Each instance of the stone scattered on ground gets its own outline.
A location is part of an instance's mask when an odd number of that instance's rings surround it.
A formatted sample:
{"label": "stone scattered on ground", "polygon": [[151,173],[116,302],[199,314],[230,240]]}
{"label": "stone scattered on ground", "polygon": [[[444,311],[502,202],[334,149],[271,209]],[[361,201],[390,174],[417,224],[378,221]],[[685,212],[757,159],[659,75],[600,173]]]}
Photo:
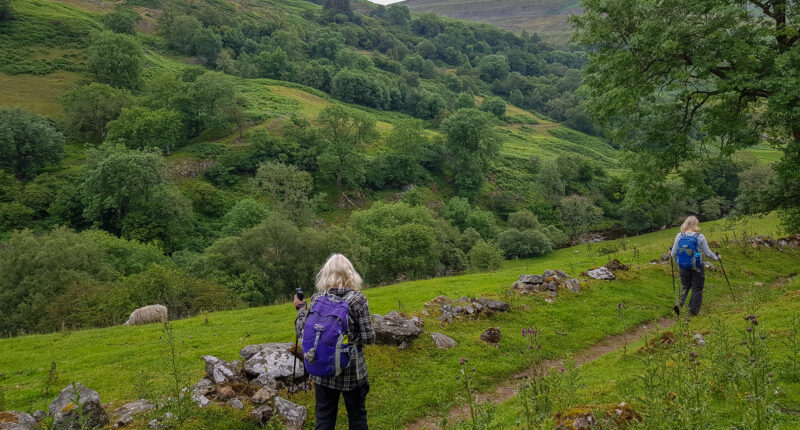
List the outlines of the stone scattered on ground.
{"label": "stone scattered on ground", "polygon": [[280,397],[275,397],[275,408],[281,420],[286,426],[287,430],[301,430],[305,421],[307,416],[307,412],[305,407],[296,404]]}
{"label": "stone scattered on ground", "polygon": [[231,399],[235,398],[237,394],[233,388],[229,386],[223,386],[218,389],[218,397],[222,399]]}
{"label": "stone scattered on ground", "polygon": [[270,387],[262,387],[251,397],[251,401],[255,404],[262,404],[267,402],[277,395],[277,391]]}
{"label": "stone scattered on ground", "polygon": [[435,344],[437,348],[442,349],[449,349],[457,346],[457,342],[453,339],[441,333],[437,332],[432,332],[431,335]]}
{"label": "stone scattered on ground", "polygon": [[39,428],[37,421],[34,417],[26,413],[14,411],[8,411],[4,412],[0,412],[0,429],[5,430],[33,430]]}
{"label": "stone scattered on ground", "polygon": [[754,285],[756,287],[763,287],[764,285],[764,283],[760,282],[754,282],[753,286]]}
{"label": "stone scattered on ground", "polygon": [[625,271],[629,270],[629,267],[617,259],[612,259],[605,265],[603,266],[605,267],[609,270],[613,272],[616,271]]}
{"label": "stone scattered on ground", "polygon": [[487,329],[480,335],[480,339],[491,344],[499,344],[501,340],[501,332],[499,327],[492,327]]}
{"label": "stone scattered on ground", "polygon": [[[800,233],[782,238],[775,239],[770,236],[763,235],[755,236],[747,238],[744,242],[755,248],[762,247],[773,247],[779,249],[789,247],[800,247]],[[741,243],[743,242],[740,238],[739,240],[734,240],[733,243]]]}
{"label": "stone scattered on ground", "polygon": [[[555,415],[555,430],[591,430],[601,428],[624,428],[636,422],[642,422],[642,417],[626,403],[622,402],[617,404],[610,404],[583,406],[579,406],[564,412],[560,412]],[[599,421],[596,414],[602,414]]]}
{"label": "stone scattered on ground", "polygon": [[373,314],[373,325],[376,335],[376,343],[386,345],[394,345],[398,346],[405,342],[409,342],[423,333],[422,322],[417,316],[407,318],[396,311],[392,311],[382,316],[378,314]]}
{"label": "stone scattered on ground", "polygon": [[706,271],[714,272],[717,270],[715,265],[712,262],[708,261],[704,261],[704,267]]}
{"label": "stone scattered on ground", "polygon": [[[98,393],[78,383],[68,386],[61,391],[59,395],[49,406],[49,413],[54,419],[53,426],[53,430],[71,429],[78,425],[79,418],[86,423],[89,428],[98,428],[109,424],[109,419],[108,415],[103,407]],[[80,410],[82,414],[82,418],[77,415]]]}
{"label": "stone scattered on ground", "polygon": [[244,405],[242,401],[237,398],[233,398],[235,399],[230,399],[226,404],[232,408],[238,410],[242,410],[244,409]]}
{"label": "stone scattered on ground", "polygon": [[651,260],[649,264],[667,264],[670,262],[671,258],[670,254],[666,253],[668,254],[662,254],[659,258]]}
{"label": "stone scattered on ground", "polygon": [[566,289],[576,293],[581,291],[581,285],[578,279],[571,278],[564,272],[560,270],[545,270],[542,275],[534,274],[525,274],[520,276],[518,280],[512,285],[512,289],[517,290],[521,294],[539,293],[547,291],[556,291]]}
{"label": "stone scattered on ground", "polygon": [[698,333],[696,333],[693,337],[694,340],[696,345],[701,346],[705,346],[706,344],[706,342],[702,334]]}
{"label": "stone scattered on ground", "polygon": [[[472,319],[480,317],[489,317],[495,312],[504,312],[510,310],[510,304],[497,300],[486,298],[478,298],[462,297],[456,300],[453,300],[445,296],[438,296],[425,304],[425,308],[432,309],[438,308],[441,312],[439,320],[446,323],[452,323],[454,319],[468,318]],[[426,309],[427,315],[432,314]]]}
{"label": "stone scattered on ground", "polygon": [[616,277],[611,270],[603,266],[588,270],[586,273],[587,276],[593,279],[602,280],[612,280],[616,279]]}
{"label": "stone scattered on ground", "polygon": [[111,420],[114,422],[114,427],[123,427],[129,425],[132,421],[134,415],[155,409],[155,406],[147,400],[141,399],[136,401],[128,403],[116,409],[110,413]]}
{"label": "stone scattered on ground", "polygon": [[255,423],[263,427],[274,415],[274,410],[272,406],[264,405],[254,409],[251,413],[251,417],[255,420]]}
{"label": "stone scattered on ground", "polygon": [[545,298],[544,301],[549,304],[553,304],[554,302],[554,300],[550,298]]}
{"label": "stone scattered on ground", "polygon": [[202,358],[206,363],[206,374],[208,379],[217,384],[239,382],[243,382],[244,380],[240,371],[241,363],[237,361],[231,362],[209,355],[203,355]]}
{"label": "stone scattered on ground", "polygon": [[481,297],[473,300],[479,303],[493,311],[498,312],[505,312],[510,310],[510,304],[499,300],[491,299]]}
{"label": "stone scattered on ground", "polygon": [[443,305],[452,303],[452,299],[446,296],[438,296],[433,299],[425,303],[424,307],[440,307]]}

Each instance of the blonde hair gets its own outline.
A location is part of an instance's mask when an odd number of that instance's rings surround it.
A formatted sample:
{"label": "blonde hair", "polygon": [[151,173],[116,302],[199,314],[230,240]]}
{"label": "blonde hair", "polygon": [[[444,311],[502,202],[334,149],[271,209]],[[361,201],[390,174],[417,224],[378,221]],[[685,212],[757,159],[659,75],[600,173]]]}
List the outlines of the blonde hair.
{"label": "blonde hair", "polygon": [[681,227],[681,232],[700,232],[699,222],[696,216],[688,216],[684,222]]}
{"label": "blonde hair", "polygon": [[329,257],[316,276],[316,282],[315,284],[317,291],[325,291],[334,288],[349,288],[357,291],[361,289],[362,279],[349,260],[344,255],[336,253]]}

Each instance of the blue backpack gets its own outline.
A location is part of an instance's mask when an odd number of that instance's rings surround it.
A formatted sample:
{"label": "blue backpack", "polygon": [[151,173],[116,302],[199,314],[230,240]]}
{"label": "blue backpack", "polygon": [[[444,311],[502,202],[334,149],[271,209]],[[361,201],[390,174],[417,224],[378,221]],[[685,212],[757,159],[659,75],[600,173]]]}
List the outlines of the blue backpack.
{"label": "blue backpack", "polygon": [[349,340],[348,330],[349,304],[344,298],[325,294],[316,299],[308,313],[303,332],[302,345],[304,361],[306,369],[311,375],[328,378],[338,376],[350,363],[352,346]]}
{"label": "blue backpack", "polygon": [[681,237],[678,242],[678,248],[676,254],[676,261],[680,269],[696,269],[701,263],[701,257],[699,251],[699,240],[697,235],[687,235],[681,232]]}

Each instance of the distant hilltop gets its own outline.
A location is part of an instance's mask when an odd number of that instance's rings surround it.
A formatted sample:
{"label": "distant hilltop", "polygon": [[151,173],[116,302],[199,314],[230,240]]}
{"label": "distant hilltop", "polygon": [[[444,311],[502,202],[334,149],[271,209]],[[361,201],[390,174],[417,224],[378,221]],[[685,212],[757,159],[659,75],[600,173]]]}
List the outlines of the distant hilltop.
{"label": "distant hilltop", "polygon": [[506,29],[518,32],[525,30],[538,33],[544,38],[552,42],[563,43],[568,42],[571,31],[571,27],[566,21],[569,15],[580,12],[579,1],[571,0],[407,0],[401,3],[416,12],[433,12],[443,16],[490,23]]}

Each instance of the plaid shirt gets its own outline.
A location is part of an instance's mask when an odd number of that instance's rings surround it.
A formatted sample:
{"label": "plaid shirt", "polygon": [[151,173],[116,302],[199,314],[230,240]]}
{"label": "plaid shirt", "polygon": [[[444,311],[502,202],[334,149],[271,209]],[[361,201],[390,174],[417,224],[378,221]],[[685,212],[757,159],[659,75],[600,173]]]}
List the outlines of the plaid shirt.
{"label": "plaid shirt", "polygon": [[[324,294],[333,294],[343,298],[348,302],[350,309],[348,324],[351,340],[357,345],[355,357],[351,357],[350,365],[342,371],[340,375],[330,378],[324,378],[311,375],[310,377],[314,383],[333,389],[344,391],[349,391],[358,387],[367,381],[367,373],[366,362],[362,350],[362,345],[375,343],[375,334],[372,324],[368,301],[363,293],[345,288],[333,288],[325,292],[316,292],[309,301],[308,309],[312,308],[316,300]],[[302,308],[298,312],[295,324],[297,336],[301,338],[308,312],[306,308]]]}

